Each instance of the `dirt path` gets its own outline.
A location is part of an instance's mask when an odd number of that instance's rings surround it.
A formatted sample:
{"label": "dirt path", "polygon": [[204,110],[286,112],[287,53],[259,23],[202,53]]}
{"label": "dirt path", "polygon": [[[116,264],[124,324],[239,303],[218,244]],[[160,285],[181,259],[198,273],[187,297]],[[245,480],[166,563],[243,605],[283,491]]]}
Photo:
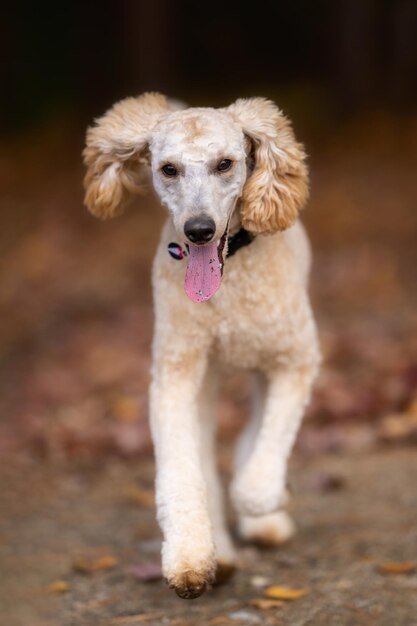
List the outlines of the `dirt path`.
{"label": "dirt path", "polygon": [[[178,599],[161,581],[150,583],[139,582],[132,573],[131,567],[158,561],[160,537],[155,522],[150,493],[153,477],[153,465],[148,459],[129,464],[113,460],[98,468],[56,468],[26,460],[16,468],[3,467],[1,480],[2,506],[0,528],[1,535],[0,596],[1,626],[114,626],[128,624],[191,626],[241,624],[339,626],[349,625],[412,626],[417,625],[417,574],[383,575],[376,570],[379,563],[417,560],[417,462],[415,449],[397,449],[352,456],[340,455],[308,457],[296,456],[292,461],[291,482],[294,493],[293,509],[300,531],[292,543],[277,551],[263,551],[250,547],[240,546],[240,571],[229,584],[191,602]],[[270,610],[261,610],[249,605],[250,600],[262,596],[262,587],[268,583],[311,590],[305,597]],[[64,593],[53,593],[47,588],[55,580],[64,580],[70,589]],[[95,563],[96,571],[89,573],[87,564]]]}

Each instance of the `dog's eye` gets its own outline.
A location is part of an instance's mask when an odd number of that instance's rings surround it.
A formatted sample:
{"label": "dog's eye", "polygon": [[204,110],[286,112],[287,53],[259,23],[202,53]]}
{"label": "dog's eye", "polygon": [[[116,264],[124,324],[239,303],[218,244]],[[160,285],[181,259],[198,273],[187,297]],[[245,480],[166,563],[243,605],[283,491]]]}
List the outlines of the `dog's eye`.
{"label": "dog's eye", "polygon": [[217,170],[220,172],[225,172],[229,170],[231,168],[232,164],[232,160],[228,159],[224,159],[220,161],[217,166]]}
{"label": "dog's eye", "polygon": [[161,169],[164,175],[168,177],[173,177],[177,175],[177,170],[175,166],[171,164],[165,164]]}

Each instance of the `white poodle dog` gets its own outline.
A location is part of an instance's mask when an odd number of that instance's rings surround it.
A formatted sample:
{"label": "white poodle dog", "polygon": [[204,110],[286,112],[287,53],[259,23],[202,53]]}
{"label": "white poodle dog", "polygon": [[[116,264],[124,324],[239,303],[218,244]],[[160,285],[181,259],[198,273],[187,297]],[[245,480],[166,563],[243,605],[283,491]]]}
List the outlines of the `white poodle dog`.
{"label": "white poodle dog", "polygon": [[154,188],[169,214],[156,255],[152,276],[156,317],[150,397],[152,431],[157,465],[156,487],[158,518],[164,537],[162,556],[164,577],[181,598],[194,598],[202,594],[207,586],[234,570],[235,552],[227,527],[214,451],[216,387],[224,368],[239,368],[253,373],[254,389],[253,417],[238,443],[231,497],[237,513],[239,534],[245,539],[277,545],[293,534],[293,522],[284,509],[287,461],[319,367],[320,355],[315,325],[307,292],[310,252],[305,232],[297,217],[308,196],[308,177],[303,148],[295,139],[289,122],[272,102],[262,98],[240,99],[227,108],[182,108],[155,92],[117,102],[88,132],[84,156],[87,167],[85,202],[92,213],[104,219],[120,213],[130,193],[140,191],[143,164],[151,167]]}

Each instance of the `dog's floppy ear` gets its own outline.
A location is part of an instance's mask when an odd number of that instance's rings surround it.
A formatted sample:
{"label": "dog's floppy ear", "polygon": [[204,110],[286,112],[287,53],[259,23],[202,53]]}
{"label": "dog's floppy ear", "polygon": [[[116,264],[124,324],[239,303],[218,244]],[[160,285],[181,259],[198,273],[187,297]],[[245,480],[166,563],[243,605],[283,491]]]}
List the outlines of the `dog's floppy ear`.
{"label": "dog's floppy ear", "polygon": [[138,97],[125,99],[117,103],[87,131],[86,146],[83,153],[84,161],[87,167],[87,172],[84,180],[85,192],[85,203],[92,214],[104,219],[112,217],[122,212],[130,193],[140,193],[140,163],[146,163],[148,143],[153,129],[157,122],[172,109],[164,96],[156,93],[146,93]]}
{"label": "dog's floppy ear", "polygon": [[292,225],[306,201],[308,194],[308,177],[303,146],[296,142],[290,123],[273,102],[263,98],[238,99],[227,109],[249,139],[254,161],[254,170],[249,176],[243,190],[242,201],[242,223],[247,230],[257,233],[271,233],[285,229]]}

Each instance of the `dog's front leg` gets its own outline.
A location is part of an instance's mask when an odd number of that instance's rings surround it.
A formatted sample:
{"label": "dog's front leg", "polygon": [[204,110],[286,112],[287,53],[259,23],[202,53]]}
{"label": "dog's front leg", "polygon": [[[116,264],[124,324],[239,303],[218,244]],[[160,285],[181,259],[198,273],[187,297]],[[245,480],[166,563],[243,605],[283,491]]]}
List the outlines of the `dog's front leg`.
{"label": "dog's front leg", "polygon": [[164,536],[162,555],[163,572],[168,583],[180,597],[188,599],[198,597],[213,580],[215,571],[215,553],[208,507],[207,496],[200,455],[199,424],[197,409],[197,400],[206,365],[204,350],[178,351],[174,355],[165,352],[164,342],[160,342],[161,350],[156,349],[154,356],[153,381],[151,387],[151,426],[154,443],[157,469],[156,490],[158,519]]}
{"label": "dog's front leg", "polygon": [[295,439],[317,370],[317,362],[314,361],[290,368],[281,368],[273,372],[267,372],[268,380],[263,417],[253,449],[247,461],[238,472],[232,484],[232,498],[237,509],[242,515],[259,516],[274,512],[279,508],[285,491],[287,460]]}

